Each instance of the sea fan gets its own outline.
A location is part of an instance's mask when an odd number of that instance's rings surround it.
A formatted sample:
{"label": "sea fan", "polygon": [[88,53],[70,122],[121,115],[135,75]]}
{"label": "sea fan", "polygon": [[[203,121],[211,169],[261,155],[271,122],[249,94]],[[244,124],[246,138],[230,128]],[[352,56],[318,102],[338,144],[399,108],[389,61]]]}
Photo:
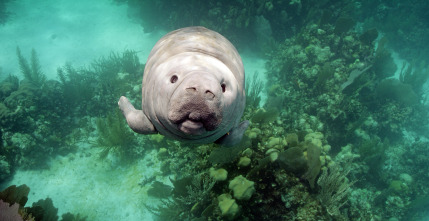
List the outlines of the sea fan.
{"label": "sea fan", "polygon": [[18,209],[19,211],[19,204],[17,203],[15,203],[11,206],[9,206],[9,203],[3,202],[1,199],[0,201],[0,220],[15,221],[23,221],[23,219],[19,214]]}

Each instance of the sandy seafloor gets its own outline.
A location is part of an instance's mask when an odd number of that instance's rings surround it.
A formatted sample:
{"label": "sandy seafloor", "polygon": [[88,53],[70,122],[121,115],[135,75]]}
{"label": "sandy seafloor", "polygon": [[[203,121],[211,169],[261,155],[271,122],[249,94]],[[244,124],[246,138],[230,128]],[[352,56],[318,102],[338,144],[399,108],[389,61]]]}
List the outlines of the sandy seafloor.
{"label": "sandy seafloor", "polygon": [[[50,78],[57,78],[56,70],[67,62],[76,67],[87,65],[101,56],[107,56],[111,52],[121,52],[127,49],[138,51],[140,61],[144,64],[151,49],[158,39],[167,32],[144,33],[142,26],[128,18],[126,5],[118,5],[106,0],[91,1],[79,0],[46,0],[42,1],[22,0],[12,2],[9,9],[13,14],[9,21],[4,25],[0,27],[0,67],[1,79],[10,74],[18,75],[22,79],[16,55],[16,47],[19,46],[23,55],[29,58],[32,47],[36,50],[44,73]],[[145,209],[144,204],[152,204],[153,200],[145,194],[149,186],[143,187],[138,184],[146,177],[157,176],[158,181],[169,183],[168,177],[158,176],[160,163],[156,159],[156,151],[148,152],[146,157],[127,167],[118,167],[112,158],[103,161],[99,160],[97,154],[100,150],[87,142],[79,144],[80,148],[79,152],[63,156],[59,156],[51,160],[49,169],[45,170],[18,171],[10,182],[0,184],[1,189],[13,184],[17,185],[26,184],[31,188],[27,205],[50,196],[60,216],[65,212],[78,213],[87,216],[88,220],[152,220],[152,215]],[[263,74],[265,61],[251,53],[241,53],[248,79],[257,71],[261,76],[260,80],[264,80]]]}

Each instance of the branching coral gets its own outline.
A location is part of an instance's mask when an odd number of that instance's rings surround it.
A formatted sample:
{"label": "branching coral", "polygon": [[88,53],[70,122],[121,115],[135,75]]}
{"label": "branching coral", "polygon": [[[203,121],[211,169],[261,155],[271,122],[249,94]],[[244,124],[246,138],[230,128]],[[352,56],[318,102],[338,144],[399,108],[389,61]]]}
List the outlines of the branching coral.
{"label": "branching coral", "polygon": [[199,174],[193,177],[188,176],[178,180],[172,180],[174,187],[172,197],[167,199],[161,199],[161,204],[156,207],[146,205],[146,208],[162,220],[187,220],[192,218],[190,217],[202,217],[205,210],[211,206],[211,191],[214,186],[215,182],[213,179],[206,174]]}
{"label": "branching coral", "polygon": [[95,94],[95,87],[92,85],[97,81],[96,76],[89,74],[84,71],[77,70],[70,65],[72,64],[67,64],[63,67],[57,69],[57,73],[60,80],[61,85],[62,105],[63,109],[69,116],[76,113],[81,114],[88,114],[96,110],[93,110],[94,106],[91,101]]}
{"label": "branching coral", "polygon": [[112,52],[109,56],[100,58],[92,62],[91,66],[84,68],[74,68],[72,65],[68,64],[58,69],[58,76],[60,80],[61,86],[62,105],[68,114],[74,114],[96,116],[103,115],[115,108],[118,105],[112,101],[123,95],[124,91],[138,95],[140,91],[135,89],[141,79],[142,67],[137,56],[135,51],[129,50],[125,50],[122,54]]}
{"label": "branching coral", "polygon": [[346,176],[350,172],[348,167],[341,171],[339,165],[334,165],[327,169],[323,170],[323,171],[317,182],[320,187],[320,191],[319,196],[320,201],[330,215],[337,218],[343,216],[339,210],[347,201],[347,197],[349,193],[351,186],[355,183],[349,181]]}
{"label": "branching coral", "polygon": [[20,214],[19,213],[19,204],[16,203],[10,206],[9,203],[6,203],[1,200],[0,201],[0,220],[15,221],[21,221],[23,220]]}
{"label": "branching coral", "polygon": [[16,49],[21,72],[24,76],[27,79],[38,87],[41,88],[46,81],[46,76],[42,73],[40,64],[35,50],[33,49],[32,48],[30,64],[28,62],[22,55],[19,47]]}
{"label": "branching coral", "polygon": [[[17,187],[13,185],[0,192],[0,220],[15,221],[25,220],[28,221],[37,221],[41,220],[46,221],[58,221],[58,217],[57,215],[58,209],[54,207],[52,199],[48,198],[33,203],[31,207],[24,207],[27,202],[30,189],[24,184]],[[81,217],[78,213],[77,216],[70,213],[65,213],[62,217],[61,221],[85,221],[87,217]]]}
{"label": "branching coral", "polygon": [[191,184],[186,186],[187,194],[179,197],[177,199],[182,203],[188,205],[193,205],[197,203],[201,203],[202,204],[207,203],[208,199],[209,201],[210,192],[213,187],[215,183],[214,179],[213,179],[208,176],[203,174],[199,174],[193,178]]}
{"label": "branching coral", "polygon": [[7,97],[14,91],[18,90],[19,86],[19,78],[13,75],[9,75],[8,77],[3,80],[0,84],[0,100],[3,100]]}
{"label": "branching coral", "polygon": [[246,91],[246,107],[250,108],[255,108],[259,107],[261,99],[261,94],[263,87],[262,81],[260,80],[259,73],[257,72],[256,71],[251,79],[247,79],[245,83],[247,84],[245,85]]}
{"label": "branching coral", "polygon": [[421,96],[423,92],[422,88],[429,78],[429,65],[427,65],[425,61],[419,62],[421,63],[416,64],[414,63],[418,63],[414,61],[413,64],[406,65],[404,61],[400,74],[399,79],[402,83],[410,85],[414,92],[420,96]]}
{"label": "branching coral", "polygon": [[139,152],[137,147],[137,143],[136,139],[134,135],[126,125],[121,117],[121,113],[118,110],[113,113],[108,114],[106,118],[98,118],[96,122],[97,129],[98,135],[96,143],[99,147],[103,148],[100,154],[100,158],[105,158],[112,150],[119,154],[119,155],[123,161],[130,160],[138,156]]}

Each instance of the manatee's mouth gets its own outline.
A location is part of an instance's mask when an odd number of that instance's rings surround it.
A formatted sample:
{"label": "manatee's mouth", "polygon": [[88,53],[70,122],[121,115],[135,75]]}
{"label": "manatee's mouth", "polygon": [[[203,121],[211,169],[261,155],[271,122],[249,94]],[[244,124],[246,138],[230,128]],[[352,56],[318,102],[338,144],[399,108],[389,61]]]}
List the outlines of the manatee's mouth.
{"label": "manatee's mouth", "polygon": [[[169,119],[172,123],[176,124],[179,130],[186,134],[193,135],[200,135],[208,131],[212,131],[217,129],[221,121],[220,115],[214,112],[208,113],[200,110],[192,112],[184,110],[178,111],[179,115],[173,114],[168,115],[176,117],[169,117]],[[186,112],[184,114],[180,114],[184,112],[182,111]]]}
{"label": "manatee's mouth", "polygon": [[177,125],[177,128],[183,133],[190,135],[201,135],[208,131],[212,131],[216,130],[222,121],[222,116],[221,111],[217,108],[211,107],[205,103],[203,99],[198,98],[194,97],[194,98],[186,101],[174,104],[171,106],[168,114],[168,118],[173,124]]}
{"label": "manatee's mouth", "polygon": [[206,130],[203,123],[202,122],[194,121],[188,119],[178,124],[178,128],[183,132],[187,134],[196,135],[200,135],[207,131]]}

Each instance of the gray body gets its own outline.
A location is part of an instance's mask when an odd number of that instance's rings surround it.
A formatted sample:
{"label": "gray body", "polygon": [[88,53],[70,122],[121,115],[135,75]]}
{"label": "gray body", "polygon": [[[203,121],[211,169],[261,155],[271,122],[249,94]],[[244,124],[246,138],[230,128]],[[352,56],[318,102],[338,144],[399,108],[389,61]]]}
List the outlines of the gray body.
{"label": "gray body", "polygon": [[242,60],[234,46],[220,34],[202,27],[189,27],[176,30],[167,34],[158,41],[152,50],[145,66],[142,85],[142,110],[136,110],[126,97],[121,97],[118,104],[124,115],[130,128],[139,133],[145,134],[158,133],[177,140],[195,143],[209,143],[217,141],[222,144],[233,145],[239,142],[249,123],[246,121],[239,123],[245,106],[244,71]]}

